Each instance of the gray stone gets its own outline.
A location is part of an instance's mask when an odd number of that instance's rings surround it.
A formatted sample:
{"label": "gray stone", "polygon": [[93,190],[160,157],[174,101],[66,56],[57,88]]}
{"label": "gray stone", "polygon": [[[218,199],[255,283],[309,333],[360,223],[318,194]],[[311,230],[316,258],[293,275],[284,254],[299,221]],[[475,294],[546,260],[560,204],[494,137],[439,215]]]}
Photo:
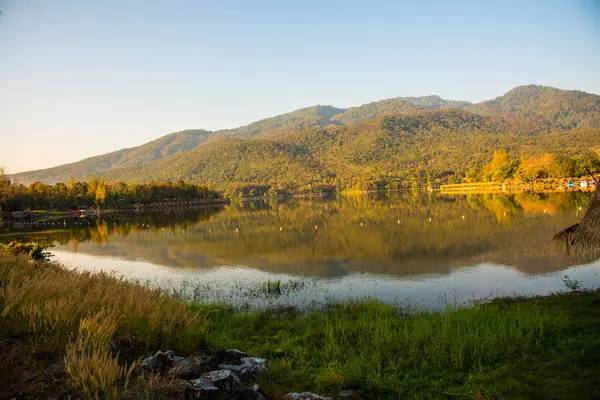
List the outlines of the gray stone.
{"label": "gray stone", "polygon": [[221,350],[217,351],[216,357],[219,364],[239,364],[241,361],[241,359],[248,356],[247,354],[239,350],[235,349],[231,349],[227,350]]}
{"label": "gray stone", "polygon": [[184,360],[184,357],[176,356],[174,352],[171,350],[167,350],[167,352],[166,353],[170,360],[175,361],[173,362],[180,361]]}
{"label": "gray stone", "polygon": [[183,358],[175,355],[173,351],[169,350],[167,352],[163,352],[159,351],[153,356],[148,357],[142,361],[140,366],[145,370],[152,372],[160,372],[166,369],[171,366],[173,362],[183,360]]}
{"label": "gray stone", "polygon": [[200,378],[189,381],[193,386],[195,395],[195,398],[200,399],[209,399],[216,398],[220,397],[220,390],[210,382],[203,378]]}
{"label": "gray stone", "polygon": [[193,356],[175,362],[169,371],[169,375],[176,378],[188,379],[192,379],[200,377],[203,374],[220,368],[214,357],[197,356]]}
{"label": "gray stone", "polygon": [[332,400],[329,398],[320,396],[314,393],[308,392],[303,392],[299,393],[290,393],[286,394],[283,398],[286,400]]}
{"label": "gray stone", "polygon": [[235,400],[267,400],[266,394],[260,389],[256,384],[238,391],[235,396]]}
{"label": "gray stone", "polygon": [[241,385],[241,382],[239,378],[236,374],[229,370],[221,369],[223,370],[212,371],[204,374],[198,379],[202,379],[206,382],[216,387],[220,390],[226,392],[232,391]]}
{"label": "gray stone", "polygon": [[240,365],[225,364],[221,364],[218,366],[222,369],[229,370],[235,373],[242,381],[246,381],[251,378],[258,376],[258,375],[266,373],[268,369],[266,364],[268,360],[260,358],[244,357],[240,361]]}

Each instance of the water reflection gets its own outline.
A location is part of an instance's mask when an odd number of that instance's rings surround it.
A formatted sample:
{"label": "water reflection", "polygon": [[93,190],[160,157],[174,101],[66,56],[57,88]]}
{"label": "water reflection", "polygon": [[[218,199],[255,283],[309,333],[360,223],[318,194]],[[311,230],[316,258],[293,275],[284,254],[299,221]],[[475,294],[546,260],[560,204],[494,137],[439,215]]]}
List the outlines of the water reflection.
{"label": "water reflection", "polygon": [[[328,283],[328,288],[316,288],[312,298],[324,298],[316,293],[331,291],[328,295],[347,297],[350,283],[362,282],[361,291],[389,300],[392,296],[386,281],[410,280],[412,284],[403,295],[394,288],[394,298],[419,298],[423,291],[446,293],[450,290],[461,291],[477,286],[475,292],[527,288],[530,283],[516,283],[513,278],[526,279],[594,261],[573,258],[550,244],[552,236],[565,227],[578,222],[592,197],[590,193],[531,194],[446,196],[431,193],[409,192],[338,198],[330,201],[253,202],[185,213],[128,215],[112,215],[96,221],[64,221],[45,231],[30,234],[37,240],[55,244],[54,252],[67,264],[107,270],[109,264],[121,263],[123,272],[126,261],[138,263],[136,279],[152,279],[160,275],[156,269],[168,272],[170,279],[211,276],[226,292],[232,274],[249,273],[253,280],[306,278]],[[461,284],[448,286],[449,281],[439,282],[444,276]],[[380,278],[379,288],[364,289]],[[499,274],[490,286],[484,278]],[[139,268],[153,273],[140,275]],[[422,278],[425,286],[418,285]],[[593,271],[597,264],[590,264]]]}

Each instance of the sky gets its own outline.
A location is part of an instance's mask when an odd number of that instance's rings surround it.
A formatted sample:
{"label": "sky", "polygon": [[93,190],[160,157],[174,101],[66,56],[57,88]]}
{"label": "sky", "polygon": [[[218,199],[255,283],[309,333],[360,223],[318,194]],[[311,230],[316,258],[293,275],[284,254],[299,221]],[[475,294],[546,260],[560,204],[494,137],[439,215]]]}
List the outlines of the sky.
{"label": "sky", "polygon": [[438,95],[447,99],[477,102],[496,97],[521,84],[539,84],[600,94],[600,0],[399,1],[255,0],[192,1],[116,0],[91,1],[71,0],[0,0],[0,164],[13,173],[53,166],[140,144],[183,129],[220,129],[237,127],[260,119],[317,104],[346,107],[398,96]]}

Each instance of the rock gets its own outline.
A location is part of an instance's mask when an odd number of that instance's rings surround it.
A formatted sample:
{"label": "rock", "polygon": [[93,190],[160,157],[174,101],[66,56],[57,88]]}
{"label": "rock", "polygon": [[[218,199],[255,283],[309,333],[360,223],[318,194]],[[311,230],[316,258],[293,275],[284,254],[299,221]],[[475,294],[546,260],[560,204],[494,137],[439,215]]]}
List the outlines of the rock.
{"label": "rock", "polygon": [[174,352],[171,350],[167,350],[167,352],[166,353],[170,360],[175,361],[173,362],[180,361],[184,360],[184,357],[176,356]]}
{"label": "rock", "polygon": [[286,394],[283,398],[286,400],[331,400],[331,399],[327,397],[323,397],[313,393],[309,392],[302,392],[300,393],[290,393]]}
{"label": "rock", "polygon": [[241,359],[248,356],[247,354],[239,350],[235,349],[228,350],[221,350],[217,351],[216,357],[219,364],[239,364],[241,361]]}
{"label": "rock", "polygon": [[169,375],[176,378],[187,379],[192,379],[200,377],[203,374],[220,368],[214,357],[197,356],[193,356],[175,362],[169,371]]}
{"label": "rock", "polygon": [[258,385],[255,384],[250,387],[240,390],[236,394],[233,398],[236,400],[267,400],[266,394],[260,389]]}
{"label": "rock", "polygon": [[220,390],[214,385],[203,378],[199,378],[194,380],[188,381],[193,385],[195,397],[197,399],[215,399],[220,397]]}
{"label": "rock", "polygon": [[239,365],[224,364],[220,364],[219,368],[232,371],[243,381],[246,381],[251,378],[256,376],[267,372],[267,360],[260,358],[242,357]]}
{"label": "rock", "polygon": [[183,360],[183,357],[179,357],[175,355],[173,351],[169,350],[167,352],[163,352],[159,351],[153,356],[148,357],[142,361],[140,366],[144,369],[151,372],[159,372],[164,370],[172,365],[174,361],[179,361]]}
{"label": "rock", "polygon": [[200,379],[209,384],[216,387],[220,390],[226,392],[232,391],[241,385],[241,382],[239,378],[236,374],[229,370],[221,369],[223,370],[212,371],[204,374],[198,379]]}

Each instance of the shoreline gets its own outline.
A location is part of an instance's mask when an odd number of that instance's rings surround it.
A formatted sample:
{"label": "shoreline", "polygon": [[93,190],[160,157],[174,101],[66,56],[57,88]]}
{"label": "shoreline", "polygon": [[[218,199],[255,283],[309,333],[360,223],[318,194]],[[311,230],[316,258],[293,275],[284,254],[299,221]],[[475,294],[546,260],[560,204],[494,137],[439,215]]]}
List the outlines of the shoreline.
{"label": "shoreline", "polygon": [[[226,198],[218,199],[204,199],[189,201],[179,201],[142,204],[134,204],[122,207],[102,209],[90,208],[82,212],[80,210],[42,209],[27,211],[18,211],[24,215],[16,218],[9,212],[3,212],[3,221],[31,222],[43,217],[47,219],[58,219],[68,217],[86,217],[119,213],[135,213],[142,212],[192,210],[193,209],[214,206],[219,207],[239,202],[245,203],[254,201],[287,200],[329,200],[339,196],[358,196],[379,193],[402,193],[416,191],[436,192],[443,195],[488,194],[507,194],[533,192],[538,194],[549,193],[582,192],[593,192],[596,187],[594,183],[582,188],[579,183],[585,178],[572,178],[570,179],[557,179],[539,180],[531,183],[517,182],[479,182],[441,185],[437,187],[428,186],[415,188],[403,188],[388,190],[348,190],[328,192],[312,193],[293,192],[285,195],[244,197],[239,199]],[[556,185],[556,182],[566,182],[572,180],[575,184],[574,188]],[[587,182],[594,182],[590,177]]]}

